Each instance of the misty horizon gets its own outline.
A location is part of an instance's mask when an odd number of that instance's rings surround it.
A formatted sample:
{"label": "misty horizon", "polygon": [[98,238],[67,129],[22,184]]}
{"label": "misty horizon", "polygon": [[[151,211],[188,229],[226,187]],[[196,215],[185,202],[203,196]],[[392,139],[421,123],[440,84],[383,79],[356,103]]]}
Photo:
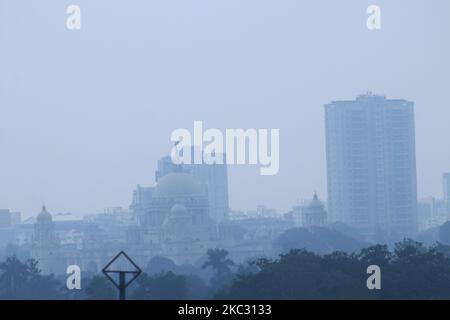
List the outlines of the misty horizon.
{"label": "misty horizon", "polygon": [[0,170],[0,207],[22,212],[25,217],[37,215],[44,201],[51,212],[70,212],[80,215],[102,212],[105,207],[129,206],[135,185],[153,186],[157,161],[171,151],[170,133],[177,128],[192,128],[194,120],[203,120],[207,128],[280,128],[280,170],[276,176],[260,177],[258,166],[229,166],[230,208],[237,210],[253,210],[258,205],[265,205],[282,213],[289,211],[298,201],[311,199],[315,191],[323,201],[327,199],[324,115],[323,105],[336,100],[350,100],[369,91],[395,99],[404,99],[415,102],[417,177],[418,197],[434,196],[442,199],[442,173],[450,171],[450,149],[446,148],[445,137],[450,135],[448,99],[446,95],[450,78],[450,45],[442,40],[442,32],[450,29],[450,22],[443,13],[450,11],[450,3],[439,0],[432,6],[416,1],[414,7],[387,1],[378,1],[384,10],[383,27],[379,32],[369,32],[365,27],[367,1],[350,1],[345,7],[327,0],[301,4],[290,0],[275,5],[270,1],[232,1],[212,3],[201,0],[188,4],[180,1],[175,5],[139,1],[132,5],[110,5],[105,1],[78,1],[83,8],[83,28],[78,32],[70,32],[64,27],[66,2],[60,4],[15,2],[0,0],[0,38],[3,48],[0,53],[0,147],[2,151]]}

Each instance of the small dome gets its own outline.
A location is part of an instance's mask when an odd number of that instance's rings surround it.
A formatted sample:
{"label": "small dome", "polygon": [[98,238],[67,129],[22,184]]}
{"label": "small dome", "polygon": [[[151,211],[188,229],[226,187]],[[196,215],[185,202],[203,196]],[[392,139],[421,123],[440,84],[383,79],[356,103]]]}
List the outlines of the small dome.
{"label": "small dome", "polygon": [[45,205],[42,207],[42,211],[38,214],[37,218],[37,222],[50,222],[52,221],[52,217],[50,213],[46,210],[46,206]]}
{"label": "small dome", "polygon": [[310,202],[309,207],[323,207],[323,203],[318,199],[317,193],[315,193],[312,201]]}
{"label": "small dome", "polygon": [[163,223],[163,227],[167,227],[174,224],[182,224],[179,226],[187,227],[186,223],[190,221],[191,217],[186,207],[180,204],[175,204],[171,209],[169,214],[166,217]]}
{"label": "small dome", "polygon": [[192,175],[184,173],[172,173],[167,175],[160,179],[154,191],[153,196],[155,198],[166,198],[189,197],[194,197],[205,196],[200,185],[195,179]]}

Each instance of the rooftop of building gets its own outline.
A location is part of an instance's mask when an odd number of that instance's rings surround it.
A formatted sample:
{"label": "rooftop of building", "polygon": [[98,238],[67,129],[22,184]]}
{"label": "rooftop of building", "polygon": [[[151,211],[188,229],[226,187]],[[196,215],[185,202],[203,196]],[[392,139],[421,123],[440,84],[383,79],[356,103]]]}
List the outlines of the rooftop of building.
{"label": "rooftop of building", "polygon": [[364,102],[378,102],[399,103],[411,103],[411,102],[404,99],[388,99],[386,95],[375,94],[370,91],[366,93],[359,95],[353,100],[335,100],[328,104],[326,104],[326,106],[331,105],[339,105],[339,104],[343,105],[359,103]]}

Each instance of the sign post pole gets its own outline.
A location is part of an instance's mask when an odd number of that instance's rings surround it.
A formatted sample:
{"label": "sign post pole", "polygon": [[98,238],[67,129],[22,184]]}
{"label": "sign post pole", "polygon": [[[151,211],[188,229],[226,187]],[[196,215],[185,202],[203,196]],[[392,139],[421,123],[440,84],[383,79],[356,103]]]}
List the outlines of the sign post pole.
{"label": "sign post pole", "polygon": [[[139,276],[142,271],[134,262],[125,252],[121,251],[104,267],[102,271],[106,276],[116,287],[119,291],[119,300],[126,300],[126,288]],[[113,265],[119,258],[124,258],[131,266],[135,270],[121,270],[118,268],[112,267]],[[118,281],[111,276],[116,273],[118,276]],[[132,276],[127,282],[126,275],[131,274]]]}

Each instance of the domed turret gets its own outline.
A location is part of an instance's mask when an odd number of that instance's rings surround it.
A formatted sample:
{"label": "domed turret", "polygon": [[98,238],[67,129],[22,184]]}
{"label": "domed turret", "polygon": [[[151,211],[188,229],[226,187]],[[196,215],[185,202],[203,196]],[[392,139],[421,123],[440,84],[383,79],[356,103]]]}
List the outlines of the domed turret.
{"label": "domed turret", "polygon": [[[157,229],[163,227],[166,239],[179,239],[182,235],[184,239],[191,238],[197,238],[200,233],[209,233],[214,227],[214,223],[209,216],[209,206],[206,188],[195,179],[193,175],[185,173],[170,173],[158,180],[157,184],[153,191],[146,215],[140,220],[143,228],[153,228]],[[205,238],[210,236],[205,234]]]}
{"label": "domed turret", "polygon": [[[188,211],[184,205],[179,204],[175,204],[171,209],[169,213],[166,217],[163,225],[166,227],[174,223],[180,224],[184,225],[184,227],[188,227],[184,224],[188,223],[191,219],[191,216],[190,216]],[[180,225],[180,227],[183,227],[183,226]]]}
{"label": "domed turret", "polygon": [[46,209],[45,204],[36,219],[36,223],[34,225],[34,231],[32,241],[32,250],[31,255],[35,260],[39,261],[39,266],[43,274],[55,273],[55,270],[60,268],[59,262],[62,262],[58,260],[59,241],[56,233],[55,232],[51,214]]}
{"label": "domed turret", "polygon": [[323,202],[319,200],[316,192],[313,198],[309,204],[302,209],[302,225],[307,228],[312,227],[325,227],[327,219],[327,214]]}
{"label": "domed turret", "polygon": [[41,211],[38,215],[37,218],[37,222],[41,223],[52,222],[52,217],[50,213],[46,210],[46,206],[44,204]]}
{"label": "domed turret", "polygon": [[309,207],[322,207],[324,206],[322,202],[319,199],[317,195],[317,193],[316,194],[315,192],[312,200],[309,204]]}

